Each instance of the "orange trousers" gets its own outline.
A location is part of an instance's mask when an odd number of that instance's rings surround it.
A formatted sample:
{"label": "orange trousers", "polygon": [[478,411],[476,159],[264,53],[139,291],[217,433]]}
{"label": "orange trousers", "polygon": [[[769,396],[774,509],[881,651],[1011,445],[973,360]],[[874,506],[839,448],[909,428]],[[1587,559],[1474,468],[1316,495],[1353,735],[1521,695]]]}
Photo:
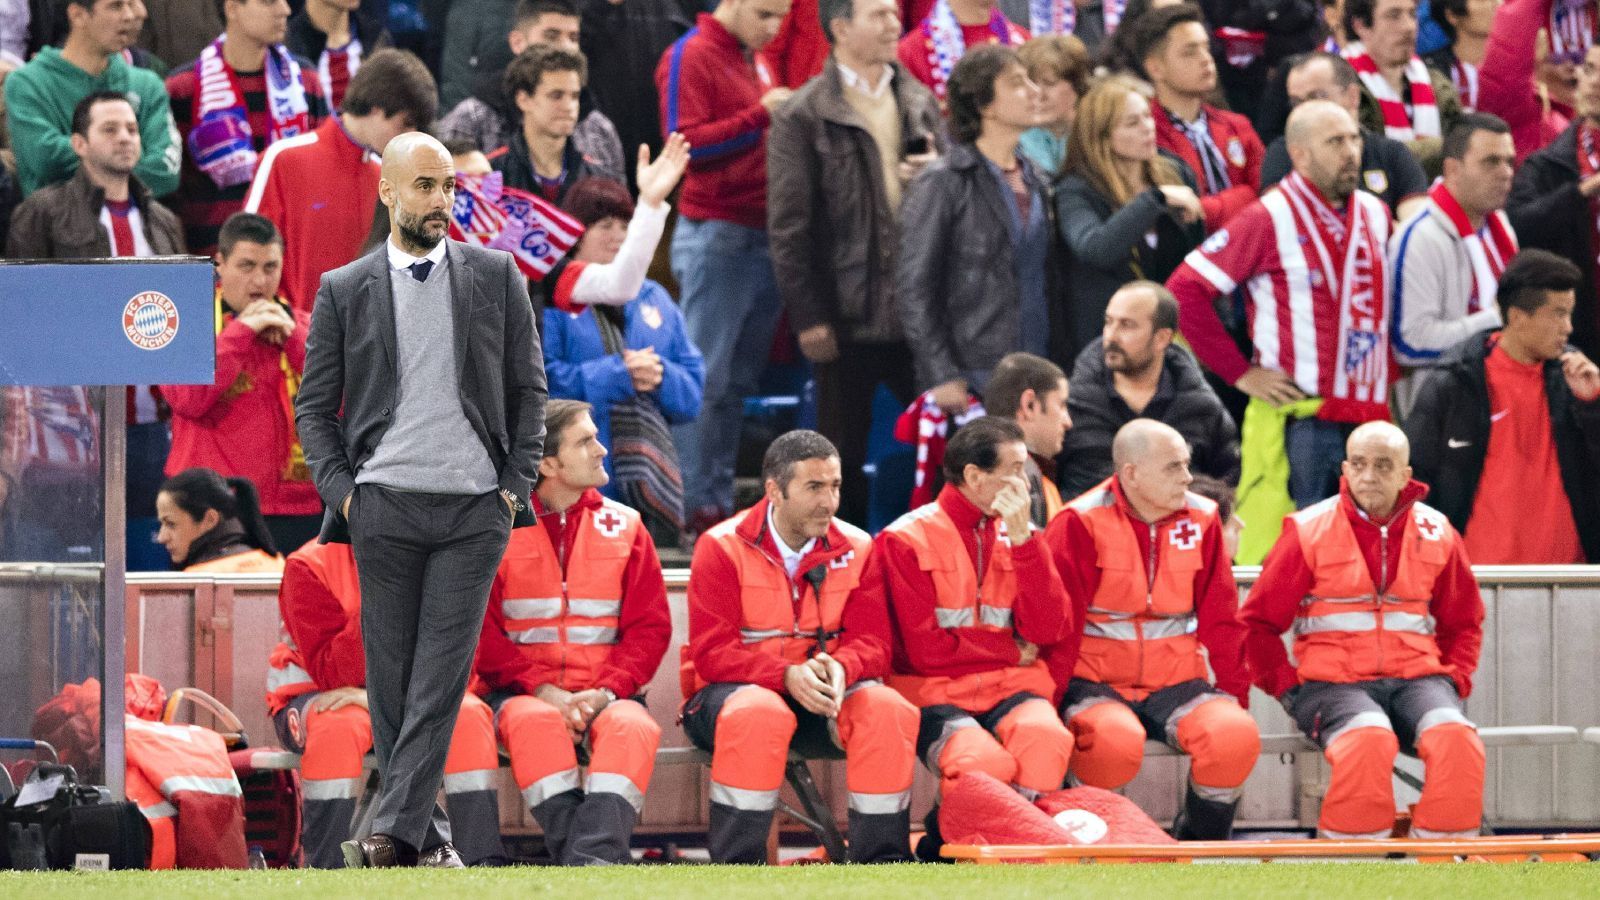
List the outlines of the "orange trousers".
{"label": "orange trousers", "polygon": [[536,697],[521,695],[509,698],[500,706],[497,717],[497,731],[511,758],[512,771],[527,806],[532,809],[559,793],[580,789],[587,793],[611,793],[624,797],[636,812],[640,811],[649,784],[660,739],[660,729],[642,704],[625,698],[611,703],[591,722],[588,734],[591,748],[587,778],[581,779],[575,745],[558,709]]}
{"label": "orange trousers", "polygon": [[[309,800],[356,799],[363,788],[363,759],[374,748],[369,711],[357,705],[347,705],[331,711],[319,711],[311,704],[305,707],[305,747],[301,762],[303,796]],[[475,695],[464,696],[456,722],[446,762],[444,784],[446,794],[493,789],[498,760],[489,707]]]}
{"label": "orange trousers", "polygon": [[[1198,789],[1216,789],[1207,793],[1214,799],[1221,799],[1218,792],[1233,792],[1245,783],[1260,754],[1259,732],[1253,718],[1231,698],[1216,697],[1203,702],[1176,718],[1176,747],[1191,757],[1191,780]],[[1090,705],[1073,715],[1068,723],[1077,741],[1072,763],[1073,774],[1084,784],[1109,790],[1119,788],[1133,779],[1141,767],[1148,733],[1134,709],[1122,702],[1109,700]],[[1167,734],[1158,734],[1157,739],[1166,740]]]}
{"label": "orange trousers", "polygon": [[933,736],[925,757],[942,778],[941,789],[959,774],[980,771],[1015,787],[1029,798],[1061,788],[1073,755],[1074,739],[1048,700],[1032,697],[1008,708],[1002,703],[1000,717],[990,713],[977,718],[952,706],[927,707],[923,711],[923,733]]}
{"label": "orange trousers", "polygon": [[[745,685],[729,694],[716,717],[711,774],[712,801],[740,810],[761,811],[775,809],[786,768],[790,745],[798,727],[798,717],[784,697],[764,687]],[[846,755],[846,773],[850,810],[870,815],[891,814],[905,808],[914,776],[917,711],[898,692],[879,683],[855,684],[847,691],[837,719],[838,736]]]}

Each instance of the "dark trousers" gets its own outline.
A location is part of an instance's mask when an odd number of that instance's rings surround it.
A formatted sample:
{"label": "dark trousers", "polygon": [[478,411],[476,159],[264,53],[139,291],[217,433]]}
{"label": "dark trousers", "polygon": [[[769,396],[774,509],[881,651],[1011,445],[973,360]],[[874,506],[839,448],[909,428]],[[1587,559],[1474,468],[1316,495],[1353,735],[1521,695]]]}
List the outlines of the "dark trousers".
{"label": "dark trousers", "polygon": [[369,707],[381,783],[372,830],[423,851],[451,839],[450,824],[437,800],[456,717],[468,680],[492,580],[508,540],[512,512],[496,491],[476,496],[400,492],[372,484],[357,485],[348,515],[362,593],[361,617]]}
{"label": "dark trousers", "polygon": [[839,451],[843,476],[839,517],[864,529],[868,524],[869,486],[861,471],[866,460],[876,386],[884,383],[902,405],[909,405],[915,396],[912,356],[906,343],[866,343],[840,340],[838,360],[814,366],[818,431],[834,443]]}

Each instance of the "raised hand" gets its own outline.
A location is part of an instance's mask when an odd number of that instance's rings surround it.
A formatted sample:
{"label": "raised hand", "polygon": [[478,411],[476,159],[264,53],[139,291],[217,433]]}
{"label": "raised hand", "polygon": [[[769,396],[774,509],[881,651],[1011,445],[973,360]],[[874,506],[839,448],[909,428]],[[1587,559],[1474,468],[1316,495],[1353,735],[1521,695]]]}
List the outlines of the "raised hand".
{"label": "raised hand", "polygon": [[637,178],[640,202],[653,207],[660,205],[678,184],[686,170],[689,160],[690,144],[680,132],[670,134],[660,153],[652,163],[647,145],[640,145],[638,155]]}

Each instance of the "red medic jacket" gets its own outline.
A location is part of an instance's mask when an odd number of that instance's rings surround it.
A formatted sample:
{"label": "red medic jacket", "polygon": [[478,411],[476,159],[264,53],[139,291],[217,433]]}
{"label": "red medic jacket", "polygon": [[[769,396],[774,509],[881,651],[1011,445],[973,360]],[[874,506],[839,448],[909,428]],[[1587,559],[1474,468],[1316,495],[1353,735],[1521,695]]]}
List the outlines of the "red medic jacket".
{"label": "red medic jacket", "polygon": [[[279,599],[281,623],[288,640],[280,641],[269,660],[268,700],[269,712],[274,714],[294,696],[316,690],[365,686],[365,662],[360,619],[360,589],[350,544],[320,544],[314,539],[287,557],[280,584]],[[304,684],[306,674],[314,684]]]}
{"label": "red medic jacket", "polygon": [[[936,611],[934,578],[920,564],[916,551],[906,540],[887,529],[877,537],[862,591],[875,599],[882,594],[894,620],[894,672],[919,676],[964,676],[1019,666],[1020,650],[1013,633],[971,628],[941,628]],[[1043,540],[1033,539],[1012,547],[1010,555],[1018,589],[1012,608],[1014,634],[1042,648],[1060,641],[1070,624],[1068,613],[1071,602]],[[980,569],[979,558],[993,559],[999,519],[987,517],[952,485],[945,486],[934,503],[950,518],[962,536],[963,547],[976,571]]]}
{"label": "red medic jacket", "polygon": [[1247,117],[1208,105],[1203,106],[1211,136],[1225,160],[1231,187],[1221,191],[1211,191],[1206,185],[1205,169],[1196,150],[1185,134],[1174,125],[1169,114],[1159,103],[1151,101],[1158,147],[1176,155],[1195,173],[1197,181],[1202,185],[1201,203],[1205,216],[1205,230],[1208,234],[1220,228],[1237,212],[1258,198],[1260,191],[1260,173],[1265,154],[1264,146]]}
{"label": "red medic jacket", "polygon": [[[1216,515],[1206,515],[1200,533],[1200,566],[1193,573],[1193,608],[1196,619],[1196,634],[1215,675],[1216,686],[1247,704],[1251,680],[1243,657],[1247,630],[1237,619],[1238,592]],[[1044,536],[1073,604],[1072,622],[1083,623],[1088,619],[1090,605],[1100,588],[1105,564],[1100,560],[1094,537],[1085,524],[1079,498],[1052,521]],[[1133,510],[1115,475],[1092,492],[1107,490],[1139,550],[1139,568],[1151,578],[1150,563],[1158,557],[1152,550],[1152,528],[1166,540],[1174,540],[1170,525],[1191,518],[1189,509],[1181,510],[1151,526],[1141,521]],[[1075,668],[1083,632],[1082,627],[1045,653],[1060,692],[1064,692]]]}
{"label": "red medic jacket", "polygon": [[[690,639],[684,650],[685,659],[693,664],[695,677],[705,683],[729,682],[754,684],[785,694],[784,672],[794,661],[761,648],[759,643],[746,644],[741,631],[744,618],[743,593],[738,561],[730,555],[730,548],[763,558],[791,583],[791,594],[806,604],[814,603],[813,590],[804,575],[818,566],[860,566],[858,550],[845,531],[848,526],[835,519],[800,562],[793,578],[788,580],[774,536],[767,526],[769,502],[764,498],[724,523],[732,526],[732,534],[718,540],[722,525],[703,534],[696,543],[688,588]],[[837,639],[829,638],[828,653],[844,667],[847,685],[889,674],[889,620],[880,596],[874,599],[857,587],[843,605]],[[862,552],[869,548],[862,535]]]}
{"label": "red medic jacket", "polygon": [[[617,624],[617,638],[593,682],[576,689],[608,688],[620,698],[634,697],[653,677],[671,640],[671,618],[657,550],[647,530],[641,526],[636,528],[623,576],[622,599]],[[542,684],[560,682],[552,666],[536,664],[507,634],[503,601],[507,595],[508,567],[516,558],[516,545],[533,540],[532,526],[513,530],[506,556],[495,576],[473,671],[481,689],[514,691],[530,695]],[[563,573],[585,563],[566,555],[576,543],[580,527],[593,527],[593,516],[606,502],[598,491],[589,488],[566,512],[549,509],[536,492],[531,499],[533,510],[563,564]]]}
{"label": "red medic jacket", "polygon": [[[1276,698],[1302,681],[1284,646],[1282,634],[1293,626],[1316,580],[1303,552],[1295,518],[1286,517],[1282,534],[1266,558],[1258,581],[1239,612],[1240,620],[1250,629],[1246,645],[1247,661],[1257,685]],[[1435,620],[1433,640],[1437,643],[1439,657],[1463,699],[1469,697],[1482,643],[1483,602],[1460,539],[1455,539],[1434,583],[1428,614]],[[1397,508],[1386,523],[1391,533],[1385,542],[1379,524],[1370,521],[1355,505],[1346,481],[1342,478],[1338,503],[1354,533],[1374,585],[1380,593],[1389,590],[1380,573],[1399,573],[1406,542],[1398,538],[1414,507],[1426,494],[1427,486],[1413,479],[1402,490]],[[1435,527],[1450,528],[1441,514]],[[1387,559],[1380,559],[1380,546],[1387,544]]]}

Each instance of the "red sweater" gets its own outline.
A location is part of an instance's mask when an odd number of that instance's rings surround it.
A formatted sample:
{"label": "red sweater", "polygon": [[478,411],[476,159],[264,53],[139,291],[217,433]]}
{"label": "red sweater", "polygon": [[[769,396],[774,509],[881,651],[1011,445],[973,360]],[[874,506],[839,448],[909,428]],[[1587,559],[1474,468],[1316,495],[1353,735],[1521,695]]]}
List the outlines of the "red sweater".
{"label": "red sweater", "polygon": [[299,553],[291,553],[285,563],[279,594],[280,613],[283,624],[298,649],[299,661],[316,683],[318,690],[327,691],[342,687],[365,687],[365,665],[358,597],[352,605],[352,612],[348,615],[339,599]]}
{"label": "red sweater", "polygon": [[[892,530],[879,533],[861,591],[869,598],[888,607],[895,623],[894,672],[922,676],[959,676],[1019,665],[1020,650],[1013,634],[1043,648],[1060,641],[1072,621],[1068,615],[1071,602],[1043,540],[1036,537],[1012,548],[1018,592],[1013,604],[1014,634],[970,628],[945,628],[938,625],[933,578],[920,565],[914,548]],[[979,543],[983,545],[983,558],[991,560],[998,521],[985,515],[955,488],[946,484],[935,502],[954,522],[963,539],[963,546],[981,584],[984,572],[977,568]],[[948,552],[962,552],[953,546]]]}
{"label": "red sweater", "polygon": [[[657,550],[646,528],[638,527],[624,573],[624,597],[618,623],[618,639],[592,688],[608,688],[621,699],[635,696],[654,676],[671,640],[671,618]],[[556,679],[522,653],[507,635],[502,601],[505,595],[505,566],[495,576],[473,671],[489,688],[531,694],[541,685]],[[596,509],[602,504],[601,494],[592,489],[585,491],[567,514],[547,508],[537,493],[532,496],[533,509],[562,560],[564,573],[584,561],[567,558],[568,549],[574,542],[583,517],[574,513],[579,509]],[[510,541],[527,540],[526,528],[513,530]],[[550,596],[561,593],[562,586],[550,586]]]}
{"label": "red sweater", "polygon": [[1204,105],[1208,131],[1224,158],[1231,187],[1215,192],[1207,183],[1205,170],[1198,152],[1188,138],[1171,120],[1170,116],[1159,103],[1151,102],[1155,122],[1158,146],[1179,157],[1194,173],[1201,188],[1201,202],[1205,217],[1206,233],[1215,231],[1237,212],[1256,199],[1260,192],[1260,173],[1265,154],[1265,147],[1246,116]]}
{"label": "red sweater", "polygon": [[[690,637],[688,650],[698,676],[706,682],[751,683],[785,694],[783,677],[790,661],[746,646],[739,633],[743,619],[742,592],[736,563],[721,542],[703,535],[696,544],[688,589]],[[829,654],[844,667],[847,684],[888,675],[890,624],[882,600],[869,595],[864,581],[844,604],[837,643],[830,646]],[[748,510],[736,531],[742,552],[765,554],[781,567],[783,559],[767,526],[768,502],[764,497]],[[853,549],[835,522],[800,561],[793,579],[795,589],[812,592],[804,574],[817,566],[839,560]]]}
{"label": "red sweater", "polygon": [[358,143],[347,133],[338,115],[331,116],[309,134],[282,140],[270,146],[260,162],[244,208],[272,220],[283,234],[285,251],[282,274],[282,291],[297,310],[311,311],[322,274],[356,260],[374,224],[380,173],[379,157]]}
{"label": "red sweater", "polygon": [[[1238,592],[1218,521],[1214,519],[1202,533],[1201,550],[1204,565],[1194,573],[1193,586],[1198,639],[1206,649],[1217,687],[1239,699],[1247,707],[1251,680],[1243,658],[1247,629],[1237,620]],[[1052,520],[1044,536],[1072,602],[1074,623],[1087,620],[1087,611],[1100,586],[1102,568],[1093,538],[1076,509],[1069,506]],[[1082,633],[1081,627],[1045,654],[1057,685],[1064,689],[1073,674]],[[1111,482],[1118,506],[1140,550],[1141,566],[1150,577],[1150,529],[1138,519],[1122,490],[1118,479]]]}
{"label": "red sweater", "polygon": [[776,82],[763,54],[748,52],[733,35],[709,13],[700,13],[696,25],[665,52],[654,75],[661,104],[664,135],[681,131],[691,145],[691,159],[679,198],[681,215],[696,220],[721,220],[764,230],[766,223],[766,166],[765,139],[771,116],[759,100]]}
{"label": "red sweater", "polygon": [[[1294,665],[1290,661],[1281,635],[1290,629],[1315,580],[1302,554],[1294,520],[1286,517],[1282,534],[1264,562],[1261,574],[1238,615],[1250,632],[1246,640],[1246,658],[1257,686],[1276,697],[1301,683]],[[1461,541],[1457,541],[1454,551],[1436,580],[1429,612],[1437,620],[1435,637],[1443,664],[1449,667],[1461,698],[1469,696],[1482,642],[1483,603]],[[1368,521],[1356,508],[1346,482],[1341,478],[1341,507],[1349,520],[1375,584],[1381,576],[1379,525]],[[1402,491],[1399,504],[1388,522],[1403,522],[1412,504],[1424,498],[1428,487],[1413,480]],[[1392,540],[1388,546],[1388,572],[1397,572],[1404,541]],[[1377,585],[1381,592],[1389,585]]]}
{"label": "red sweater", "polygon": [[311,480],[288,481],[284,478],[292,441],[291,410],[286,408],[284,356],[297,376],[304,370],[309,314],[294,310],[295,328],[282,348],[258,337],[251,329],[227,313],[223,330],[217,337],[215,380],[211,385],[166,385],[161,389],[172,410],[172,446],[164,469],[168,477],[191,467],[211,468],[226,476],[248,477],[260,492],[262,512],[267,515],[319,515],[323,506]]}

